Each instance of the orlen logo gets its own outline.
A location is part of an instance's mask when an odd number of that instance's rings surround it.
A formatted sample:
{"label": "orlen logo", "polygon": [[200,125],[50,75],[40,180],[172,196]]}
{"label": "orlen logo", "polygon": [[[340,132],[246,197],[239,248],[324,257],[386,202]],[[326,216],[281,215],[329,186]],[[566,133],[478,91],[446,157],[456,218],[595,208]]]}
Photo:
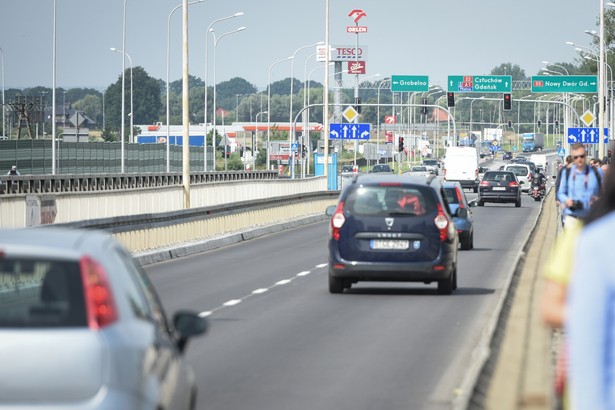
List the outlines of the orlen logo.
{"label": "orlen logo", "polygon": [[359,9],[354,9],[347,15],[350,17],[354,17],[354,22],[357,23],[362,17],[366,17],[367,15],[363,10]]}

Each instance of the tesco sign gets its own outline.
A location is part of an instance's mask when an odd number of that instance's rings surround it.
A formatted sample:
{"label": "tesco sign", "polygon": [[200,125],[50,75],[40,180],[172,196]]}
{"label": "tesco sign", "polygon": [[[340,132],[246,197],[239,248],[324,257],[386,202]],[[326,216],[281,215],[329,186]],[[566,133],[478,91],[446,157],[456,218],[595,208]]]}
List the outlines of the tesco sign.
{"label": "tesco sign", "polygon": [[[366,61],[367,59],[367,46],[359,46],[357,50],[356,45],[330,45],[330,61],[349,61],[353,60]],[[317,61],[324,62],[326,58],[326,47],[322,45],[317,47]]]}

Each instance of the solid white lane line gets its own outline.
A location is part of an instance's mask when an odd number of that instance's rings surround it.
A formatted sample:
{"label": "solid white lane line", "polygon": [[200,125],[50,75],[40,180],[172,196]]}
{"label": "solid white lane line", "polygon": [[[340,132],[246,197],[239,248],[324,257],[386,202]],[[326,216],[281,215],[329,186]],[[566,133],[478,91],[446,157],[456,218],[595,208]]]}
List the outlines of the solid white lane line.
{"label": "solid white lane line", "polygon": [[206,311],[199,313],[198,316],[203,317],[207,317],[209,316],[214,312],[210,311]]}

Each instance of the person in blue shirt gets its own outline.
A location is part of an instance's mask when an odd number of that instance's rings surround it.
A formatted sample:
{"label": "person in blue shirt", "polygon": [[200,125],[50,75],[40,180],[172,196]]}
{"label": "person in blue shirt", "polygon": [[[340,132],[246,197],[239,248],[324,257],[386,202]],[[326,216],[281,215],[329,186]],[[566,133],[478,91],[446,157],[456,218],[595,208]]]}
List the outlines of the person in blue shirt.
{"label": "person in blue shirt", "polygon": [[566,324],[569,352],[569,383],[572,408],[581,410],[585,409],[598,410],[615,409],[615,265],[611,259],[612,245],[612,234],[615,230],[615,178],[610,174],[606,177],[604,194],[592,207],[585,221],[586,225],[578,239],[572,276],[572,281],[569,288],[568,308]]}
{"label": "person in blue shirt", "polygon": [[557,192],[557,200],[561,203],[564,222],[564,228],[568,225],[576,222],[576,219],[583,218],[588,215],[591,204],[597,199],[600,194],[603,179],[602,170],[599,170],[586,164],[586,156],[585,147],[579,143],[574,143],[571,148],[571,154],[573,162],[568,171],[564,170]]}

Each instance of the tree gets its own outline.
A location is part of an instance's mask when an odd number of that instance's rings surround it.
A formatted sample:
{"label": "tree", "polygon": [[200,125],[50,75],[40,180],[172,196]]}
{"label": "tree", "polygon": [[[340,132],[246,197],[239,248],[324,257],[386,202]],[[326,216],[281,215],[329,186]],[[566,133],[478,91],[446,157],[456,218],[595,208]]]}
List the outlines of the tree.
{"label": "tree", "polygon": [[72,105],[74,109],[84,111],[85,115],[94,120],[98,124],[102,127],[102,97],[96,95],[90,94],[77,101]]}
{"label": "tree", "polygon": [[[132,88],[134,93],[133,100],[134,110],[133,124],[151,124],[158,121],[162,106],[160,90],[158,80],[151,78],[142,67],[138,66],[133,68],[132,76],[134,83]],[[119,130],[121,125],[121,76],[119,76],[117,81],[109,86],[106,91],[105,98],[105,107],[106,121],[112,130]],[[125,123],[126,127],[130,123],[128,115],[130,111],[130,68],[125,71]]]}
{"label": "tree", "polygon": [[[271,83],[271,94],[284,95],[290,95],[290,77],[283,80],[278,81]],[[293,77],[293,94],[297,94],[302,87],[303,89],[304,83]]]}
{"label": "tree", "polygon": [[[233,98],[233,106],[234,104],[234,99],[237,94],[242,95],[246,95],[253,94],[257,92],[256,86],[250,83],[244,79],[239,77],[235,77],[227,81],[221,82],[217,85],[217,99]],[[227,109],[232,109],[232,106],[223,106]]]}
{"label": "tree", "polygon": [[509,63],[503,63],[499,66],[492,69],[490,75],[511,75],[513,81],[517,81],[528,80],[528,78],[525,73],[525,72],[519,65],[508,62]]}
{"label": "tree", "polygon": [[[205,85],[204,81],[197,77],[189,75],[189,79],[188,84],[190,90],[197,88],[204,88],[204,84]],[[183,89],[183,79],[179,79],[172,82],[168,85],[172,93],[181,94]],[[162,80],[160,80],[162,83],[162,93],[164,94],[166,91],[166,82],[162,82]]]}

